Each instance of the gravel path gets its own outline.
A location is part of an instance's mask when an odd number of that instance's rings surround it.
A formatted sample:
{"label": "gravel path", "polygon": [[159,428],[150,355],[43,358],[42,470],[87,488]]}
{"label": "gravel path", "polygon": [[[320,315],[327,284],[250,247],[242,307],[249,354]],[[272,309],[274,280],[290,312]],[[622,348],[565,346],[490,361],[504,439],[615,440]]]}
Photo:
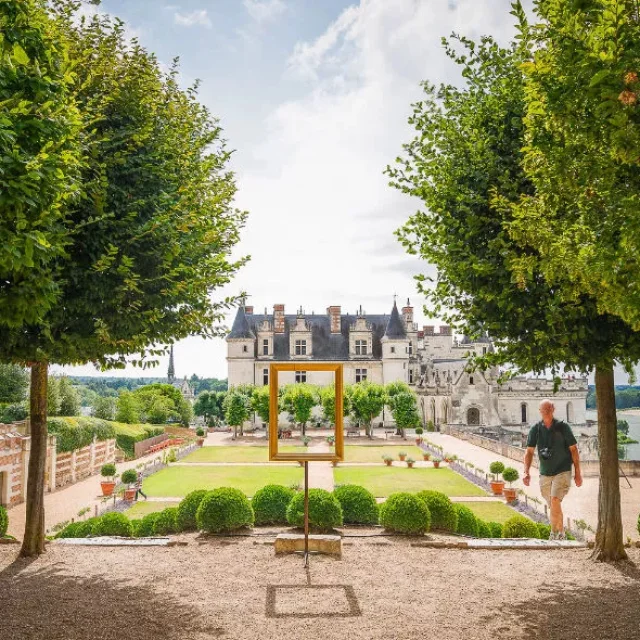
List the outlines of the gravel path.
{"label": "gravel path", "polygon": [[[127,640],[208,640],[214,638],[264,640],[313,639],[415,640],[434,637],[440,640],[508,640],[532,638],[539,640],[629,640],[637,637],[640,626],[640,571],[634,567],[593,564],[584,550],[560,551],[463,551],[411,547],[411,539],[357,538],[346,542],[342,561],[313,555],[308,577],[303,569],[301,556],[274,556],[273,548],[254,538],[216,539],[199,544],[192,536],[183,536],[189,546],[168,548],[100,548],[49,546],[46,555],[31,563],[14,560],[15,548],[0,546],[0,638],[15,640],[109,640],[126,636]],[[640,551],[632,549],[633,560],[640,561]]]}

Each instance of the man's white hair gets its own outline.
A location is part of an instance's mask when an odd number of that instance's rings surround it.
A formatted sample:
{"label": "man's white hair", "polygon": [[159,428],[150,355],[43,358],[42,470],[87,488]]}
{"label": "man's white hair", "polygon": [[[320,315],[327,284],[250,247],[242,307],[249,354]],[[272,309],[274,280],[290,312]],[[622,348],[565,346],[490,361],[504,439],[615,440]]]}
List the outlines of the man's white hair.
{"label": "man's white hair", "polygon": [[539,408],[541,408],[544,406],[550,405],[552,407],[551,408],[555,409],[555,406],[552,400],[548,399],[543,399],[539,404]]}

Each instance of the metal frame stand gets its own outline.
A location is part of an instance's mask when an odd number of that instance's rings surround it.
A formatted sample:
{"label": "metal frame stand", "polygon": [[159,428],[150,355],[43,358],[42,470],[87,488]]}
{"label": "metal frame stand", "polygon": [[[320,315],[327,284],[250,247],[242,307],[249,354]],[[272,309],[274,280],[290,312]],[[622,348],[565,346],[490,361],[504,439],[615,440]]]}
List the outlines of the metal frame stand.
{"label": "metal frame stand", "polygon": [[309,505],[308,482],[308,461],[304,461],[304,533],[305,537],[304,554],[304,567],[305,569],[309,567]]}

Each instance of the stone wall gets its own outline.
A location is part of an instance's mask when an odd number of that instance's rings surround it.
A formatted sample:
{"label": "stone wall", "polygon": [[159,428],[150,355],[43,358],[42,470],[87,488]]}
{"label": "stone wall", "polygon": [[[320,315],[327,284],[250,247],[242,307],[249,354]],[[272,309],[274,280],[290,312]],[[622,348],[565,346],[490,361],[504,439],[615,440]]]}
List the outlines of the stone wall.
{"label": "stone wall", "polygon": [[28,464],[29,449],[30,439],[11,429],[11,425],[0,425],[0,504],[4,506],[12,506],[24,500],[26,481],[26,471]]}
{"label": "stone wall", "polygon": [[102,465],[115,462],[116,439],[111,439],[104,441],[95,440],[89,445],[73,452],[61,453],[56,454],[54,463],[55,481],[55,489],[73,483],[100,472]]}

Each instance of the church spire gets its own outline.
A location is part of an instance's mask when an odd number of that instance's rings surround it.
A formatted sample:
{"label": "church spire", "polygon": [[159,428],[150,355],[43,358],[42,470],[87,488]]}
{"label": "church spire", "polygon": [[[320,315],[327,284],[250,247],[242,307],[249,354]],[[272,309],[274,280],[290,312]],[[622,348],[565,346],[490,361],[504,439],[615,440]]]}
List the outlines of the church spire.
{"label": "church spire", "polygon": [[170,350],[170,356],[168,370],[168,381],[171,385],[175,380],[175,371],[174,360],[173,345],[171,345]]}

